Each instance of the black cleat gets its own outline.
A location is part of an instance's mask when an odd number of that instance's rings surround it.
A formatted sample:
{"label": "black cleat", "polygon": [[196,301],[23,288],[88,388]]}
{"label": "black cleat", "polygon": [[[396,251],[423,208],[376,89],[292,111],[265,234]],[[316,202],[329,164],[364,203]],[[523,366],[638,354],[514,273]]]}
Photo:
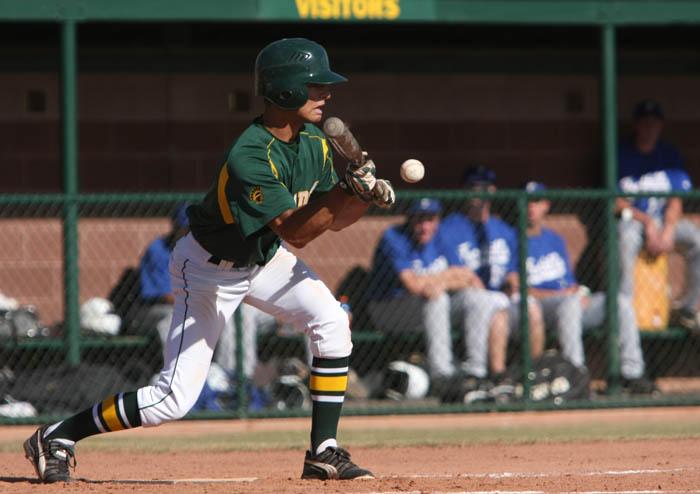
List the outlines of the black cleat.
{"label": "black cleat", "polygon": [[333,480],[374,479],[374,475],[368,470],[359,467],[350,460],[350,455],[348,451],[339,447],[328,447],[321,453],[313,456],[309,450],[306,453],[301,479]]}
{"label": "black cleat", "polygon": [[69,467],[75,468],[76,463],[74,451],[73,447],[65,444],[59,440],[46,440],[43,436],[47,426],[43,426],[36,431],[23,444],[26,458],[32,463],[39,478],[43,483],[66,482],[71,481]]}
{"label": "black cleat", "polygon": [[672,310],[669,319],[669,324],[672,326],[680,326],[693,335],[700,335],[700,322],[698,319],[698,315],[695,311],[682,307]]}
{"label": "black cleat", "polygon": [[623,387],[623,391],[633,395],[647,395],[656,396],[661,393],[659,389],[654,381],[644,376],[631,379],[623,379],[622,385]]}

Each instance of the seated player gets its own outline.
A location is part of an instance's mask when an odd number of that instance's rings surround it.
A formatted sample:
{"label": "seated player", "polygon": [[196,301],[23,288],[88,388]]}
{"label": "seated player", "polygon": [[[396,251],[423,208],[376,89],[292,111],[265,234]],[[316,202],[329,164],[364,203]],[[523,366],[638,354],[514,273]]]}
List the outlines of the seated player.
{"label": "seated player", "polygon": [[[549,200],[542,199],[528,201],[528,254],[527,263],[529,294],[540,301],[547,327],[555,327],[563,356],[583,372],[587,372],[582,341],[582,331],[603,325],[606,314],[606,295],[603,291],[589,294],[585,287],[578,285],[572,272],[564,239],[555,232],[542,226],[551,206]],[[623,292],[618,297],[619,337],[621,372],[625,389],[633,394],[651,394],[658,391],[654,383],[644,376],[645,366],[635,314],[631,298]],[[547,190],[543,184],[529,181],[524,188],[528,193]]]}
{"label": "seated player", "polygon": [[434,388],[455,374],[450,329],[452,320],[464,319],[463,296],[457,292],[480,282],[473,272],[465,267],[451,266],[446,255],[447,250],[437,235],[442,207],[438,200],[425,198],[413,202],[408,209],[405,223],[389,228],[382,237],[375,252],[370,278],[370,298],[369,311],[372,322],[379,329],[386,332],[424,332],[427,351],[427,364]]}
{"label": "seated player", "polygon": [[[506,350],[508,337],[518,338],[519,334],[516,323],[519,309],[519,280],[517,264],[517,237],[513,228],[501,220],[491,216],[491,200],[474,198],[467,201],[465,211],[452,213],[444,219],[441,226],[440,235],[459,265],[465,266],[478,275],[480,282],[465,291],[467,361],[463,363],[463,369],[468,375],[483,380],[491,373],[490,381],[500,384],[497,392],[508,394],[514,390],[506,377]],[[530,329],[530,345],[532,358],[540,357],[544,346],[544,330],[541,310],[537,301],[529,301],[528,306]],[[464,184],[469,190],[480,192],[494,192],[496,175],[492,170],[482,166],[472,166],[466,170]]]}
{"label": "seated player", "polygon": [[[634,266],[640,250],[644,249],[653,256],[679,251],[684,258],[686,267],[686,290],[671,315],[671,324],[677,324],[693,332],[700,333],[696,308],[700,294],[700,228],[691,221],[682,219],[683,207],[681,198],[645,197],[632,200],[619,198],[616,204],[621,217],[619,224],[619,237],[621,269],[620,291],[632,298],[634,291]],[[682,156],[675,147],[661,139],[664,123],[664,114],[660,104],[651,100],[643,100],[636,105],[634,111],[634,134],[631,139],[621,141],[618,149],[619,187],[622,192],[680,192],[689,190],[693,187],[684,165]]]}

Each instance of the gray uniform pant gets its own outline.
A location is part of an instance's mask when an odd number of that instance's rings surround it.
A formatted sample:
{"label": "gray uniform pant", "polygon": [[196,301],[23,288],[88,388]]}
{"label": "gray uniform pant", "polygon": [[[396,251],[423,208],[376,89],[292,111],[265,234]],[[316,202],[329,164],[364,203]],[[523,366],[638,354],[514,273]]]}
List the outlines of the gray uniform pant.
{"label": "gray uniform pant", "polygon": [[[582,338],[582,333],[586,330],[602,325],[606,316],[606,294],[602,292],[596,292],[590,296],[587,306],[583,308],[579,294],[548,297],[540,300],[542,308],[546,326],[550,328],[555,328],[563,356],[578,367],[585,367],[585,361]],[[620,294],[618,298],[619,336],[619,344],[622,376],[627,379],[639,378],[644,372],[644,367],[639,330],[637,326],[634,310],[630,297]]]}
{"label": "gray uniform pant", "polygon": [[464,296],[466,313],[465,322],[465,338],[467,359],[462,365],[462,369],[466,374],[478,377],[486,377],[488,373],[488,360],[489,338],[492,320],[495,313],[501,310],[508,310],[510,334],[513,337],[519,337],[518,333],[514,330],[518,325],[519,302],[513,302],[505,293],[482,289],[467,289],[462,292]]}
{"label": "gray uniform pant", "polygon": [[416,332],[423,332],[425,336],[427,367],[432,378],[451,376],[455,371],[452,347],[451,328],[453,322],[458,323],[464,316],[464,298],[461,291],[452,295],[445,293],[434,299],[427,299],[423,297],[412,295],[406,295],[391,299],[371,302],[368,307],[372,323],[380,330],[387,333]]}
{"label": "gray uniform pant", "polygon": [[[680,220],[676,226],[674,241],[675,247],[685,259],[686,273],[686,289],[681,301],[681,307],[694,311],[700,297],[700,228],[688,220]],[[620,292],[632,298],[634,288],[634,267],[636,259],[644,244],[644,232],[642,224],[637,221],[620,221],[618,225],[621,267]]]}

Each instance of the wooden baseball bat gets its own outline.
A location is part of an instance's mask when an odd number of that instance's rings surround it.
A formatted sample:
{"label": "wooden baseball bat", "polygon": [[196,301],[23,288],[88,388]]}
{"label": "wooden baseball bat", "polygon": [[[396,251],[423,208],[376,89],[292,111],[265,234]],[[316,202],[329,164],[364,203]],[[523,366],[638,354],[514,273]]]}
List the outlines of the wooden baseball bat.
{"label": "wooden baseball bat", "polygon": [[345,123],[340,119],[336,117],[330,117],[325,122],[323,128],[324,132],[328,137],[336,151],[347,160],[357,165],[364,165],[365,156],[360,145]]}

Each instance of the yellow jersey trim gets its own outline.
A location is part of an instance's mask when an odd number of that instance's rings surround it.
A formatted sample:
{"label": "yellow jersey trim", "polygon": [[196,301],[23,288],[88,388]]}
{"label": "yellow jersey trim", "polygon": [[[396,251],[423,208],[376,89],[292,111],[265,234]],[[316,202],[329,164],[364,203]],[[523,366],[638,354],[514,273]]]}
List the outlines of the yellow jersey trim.
{"label": "yellow jersey trim", "polygon": [[275,139],[274,137],[268,144],[267,147],[267,157],[273,174],[278,181],[279,179],[279,173],[276,166],[275,165],[271,158],[271,145],[274,143]]}
{"label": "yellow jersey trim", "polygon": [[320,136],[312,135],[307,132],[300,132],[300,134],[302,134],[306,135],[310,138],[320,139],[321,143],[323,156],[323,160],[322,169],[325,168],[328,156],[328,149],[329,151],[327,140],[324,138]]}
{"label": "yellow jersey trim", "polygon": [[228,163],[226,162],[222,167],[218,180],[217,189],[217,196],[219,208],[223,219],[226,224],[231,224],[235,223],[229,203],[226,196],[226,187],[229,179],[228,168]]}

